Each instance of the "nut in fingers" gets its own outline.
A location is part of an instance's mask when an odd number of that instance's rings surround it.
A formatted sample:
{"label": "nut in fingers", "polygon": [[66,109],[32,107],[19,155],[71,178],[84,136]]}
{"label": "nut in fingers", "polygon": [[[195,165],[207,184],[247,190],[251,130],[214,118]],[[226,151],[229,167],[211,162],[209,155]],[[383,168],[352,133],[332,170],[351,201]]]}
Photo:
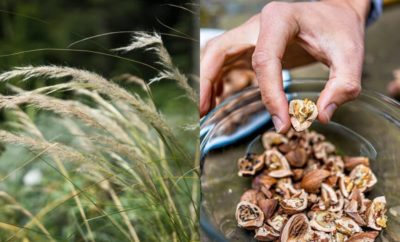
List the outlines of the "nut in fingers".
{"label": "nut in fingers", "polygon": [[294,129],[298,132],[300,132],[306,130],[318,116],[318,112],[317,107],[313,101],[307,99],[301,100],[295,99],[297,100],[294,100],[290,101],[289,108],[289,114],[291,117],[291,122]]}

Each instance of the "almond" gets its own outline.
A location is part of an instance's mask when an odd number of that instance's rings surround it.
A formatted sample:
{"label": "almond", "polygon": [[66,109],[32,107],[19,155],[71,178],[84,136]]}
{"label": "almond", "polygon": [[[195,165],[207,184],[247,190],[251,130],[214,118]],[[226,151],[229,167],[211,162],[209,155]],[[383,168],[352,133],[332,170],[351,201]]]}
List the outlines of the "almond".
{"label": "almond", "polygon": [[315,169],[308,172],[303,178],[301,182],[301,187],[307,191],[308,192],[314,193],[317,192],[320,187],[322,183],[330,174],[330,172],[326,170],[319,169]]}

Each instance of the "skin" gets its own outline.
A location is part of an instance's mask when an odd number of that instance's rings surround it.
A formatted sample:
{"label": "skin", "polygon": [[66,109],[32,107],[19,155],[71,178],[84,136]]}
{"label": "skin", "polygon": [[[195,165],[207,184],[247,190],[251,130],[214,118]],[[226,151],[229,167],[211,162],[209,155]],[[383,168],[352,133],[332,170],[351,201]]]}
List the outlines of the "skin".
{"label": "skin", "polygon": [[200,113],[202,117],[215,105],[215,98],[222,90],[222,77],[231,69],[237,67],[254,69],[256,74],[263,101],[267,109],[271,113],[274,124],[277,131],[283,133],[288,131],[291,125],[288,110],[288,102],[284,94],[281,73],[283,68],[291,68],[311,63],[315,61],[322,62],[330,68],[329,79],[317,102],[320,123],[328,123],[336,108],[344,103],[354,99],[358,96],[361,90],[361,76],[364,53],[364,39],[365,21],[370,5],[369,1],[361,0],[325,0],[327,1],[293,3],[275,2],[269,3],[262,9],[261,13],[254,16],[243,24],[209,41],[202,51],[200,70],[201,81],[200,90]]}

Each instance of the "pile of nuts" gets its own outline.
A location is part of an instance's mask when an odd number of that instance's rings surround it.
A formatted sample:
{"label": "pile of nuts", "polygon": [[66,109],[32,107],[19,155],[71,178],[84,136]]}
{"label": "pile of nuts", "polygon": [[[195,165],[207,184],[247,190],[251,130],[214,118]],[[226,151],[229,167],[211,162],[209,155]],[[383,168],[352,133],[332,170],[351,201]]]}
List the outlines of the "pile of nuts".
{"label": "pile of nuts", "polygon": [[357,157],[339,156],[334,145],[326,140],[324,136],[314,131],[297,132],[292,129],[285,135],[270,131],[263,134],[262,142],[266,152],[259,154],[247,154],[238,161],[239,176],[253,176],[252,188],[244,192],[236,209],[236,218],[239,226],[248,230],[254,230],[256,239],[260,241],[313,241],[374,241],[381,229],[386,227],[386,201],[384,196],[369,199],[364,195],[376,184],[377,179],[369,166],[369,159],[365,157]]}

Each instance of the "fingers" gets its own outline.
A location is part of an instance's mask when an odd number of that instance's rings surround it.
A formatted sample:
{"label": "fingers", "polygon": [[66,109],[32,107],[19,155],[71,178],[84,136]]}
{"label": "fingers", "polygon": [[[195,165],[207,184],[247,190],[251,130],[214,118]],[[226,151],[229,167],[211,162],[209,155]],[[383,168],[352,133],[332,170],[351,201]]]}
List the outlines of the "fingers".
{"label": "fingers", "polygon": [[224,51],[215,44],[208,44],[203,54],[200,65],[200,116],[203,116],[211,109],[213,100],[213,83],[217,78],[219,73],[223,66],[224,60]]}
{"label": "fingers", "polygon": [[363,48],[355,48],[350,51],[342,52],[342,56],[333,60],[330,72],[330,78],[320,96],[318,100],[317,105],[319,112],[318,119],[323,123],[328,123],[336,109],[341,105],[358,97],[361,91],[361,75],[363,55]]}
{"label": "fingers", "polygon": [[281,61],[284,55],[285,50],[288,43],[296,34],[297,30],[295,21],[290,16],[290,12],[284,7],[282,3],[268,4],[263,10],[261,17],[261,24],[260,33],[252,60],[254,69],[258,80],[263,101],[267,109],[272,116],[272,119],[277,132],[285,132],[289,130],[290,126],[290,120],[288,112],[288,102],[283,89],[282,72],[282,65]]}
{"label": "fingers", "polygon": [[214,84],[220,81],[223,70],[230,63],[242,57],[241,54],[251,50],[252,53],[259,31],[259,15],[255,15],[242,25],[208,42],[204,50],[203,49],[200,65],[200,115],[203,116],[213,107],[212,103],[214,103],[213,96],[215,96],[214,87],[219,86]]}

